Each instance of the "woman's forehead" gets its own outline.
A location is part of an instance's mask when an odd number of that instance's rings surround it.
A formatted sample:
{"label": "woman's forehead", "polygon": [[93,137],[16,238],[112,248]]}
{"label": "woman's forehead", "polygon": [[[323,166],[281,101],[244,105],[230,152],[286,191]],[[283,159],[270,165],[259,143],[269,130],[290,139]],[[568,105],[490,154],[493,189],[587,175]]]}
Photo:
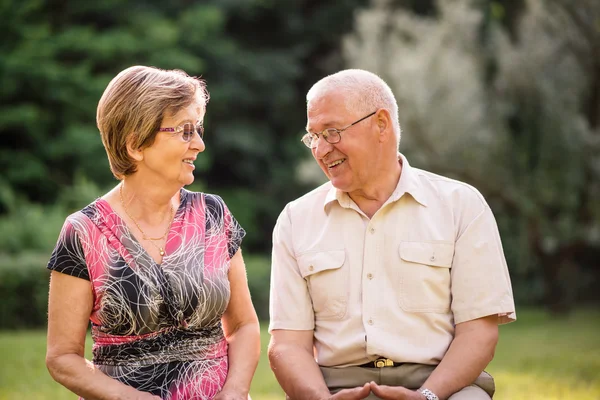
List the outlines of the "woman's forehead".
{"label": "woman's forehead", "polygon": [[203,119],[205,114],[205,106],[201,103],[196,101],[174,113],[168,112],[164,119],[167,120],[174,121],[172,122],[183,120],[190,120],[194,121]]}

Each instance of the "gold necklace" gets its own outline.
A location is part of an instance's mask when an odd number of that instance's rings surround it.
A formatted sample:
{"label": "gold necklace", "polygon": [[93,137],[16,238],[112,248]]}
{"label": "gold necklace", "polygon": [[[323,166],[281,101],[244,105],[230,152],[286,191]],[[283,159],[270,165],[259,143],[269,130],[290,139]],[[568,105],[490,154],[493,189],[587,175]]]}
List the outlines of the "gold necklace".
{"label": "gold necklace", "polygon": [[159,250],[159,253],[162,258],[165,254],[166,254],[165,249],[155,244],[153,241],[149,240],[147,241],[157,249]]}
{"label": "gold necklace", "polygon": [[154,241],[159,241],[164,239],[168,235],[174,216],[174,211],[173,206],[171,201],[170,204],[170,212],[171,216],[170,221],[165,232],[161,237],[155,238],[148,237],[138,223],[131,215],[128,211],[123,199],[122,191],[123,185],[122,183],[119,188],[119,192],[120,200],[122,206],[127,216],[133,221],[137,228],[141,233],[143,239],[150,242],[154,247],[158,249],[161,257],[165,255],[165,249],[155,244]]}

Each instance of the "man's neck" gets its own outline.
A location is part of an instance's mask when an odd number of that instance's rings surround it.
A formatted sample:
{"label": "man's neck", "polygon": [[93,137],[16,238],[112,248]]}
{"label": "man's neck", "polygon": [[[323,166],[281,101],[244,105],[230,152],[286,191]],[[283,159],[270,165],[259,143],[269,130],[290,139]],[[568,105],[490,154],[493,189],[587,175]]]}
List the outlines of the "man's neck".
{"label": "man's neck", "polygon": [[364,213],[370,218],[381,208],[394,192],[398,184],[402,171],[401,161],[389,165],[391,167],[381,171],[378,175],[380,178],[367,188],[348,193],[349,196]]}

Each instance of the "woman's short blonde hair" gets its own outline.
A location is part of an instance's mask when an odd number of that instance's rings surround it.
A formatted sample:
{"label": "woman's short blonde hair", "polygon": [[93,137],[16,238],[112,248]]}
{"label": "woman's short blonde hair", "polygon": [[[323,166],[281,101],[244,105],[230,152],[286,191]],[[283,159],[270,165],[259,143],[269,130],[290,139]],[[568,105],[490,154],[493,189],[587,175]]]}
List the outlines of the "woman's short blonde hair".
{"label": "woman's short blonde hair", "polygon": [[152,67],[140,66],[133,66],[124,70],[111,80],[100,99],[97,110],[97,125],[101,135],[102,141],[107,153],[112,173],[118,179],[122,179],[126,176],[136,172],[136,167],[127,150],[127,143],[136,150],[152,145],[164,117],[168,114],[172,115],[196,101],[196,95],[200,92],[201,106],[206,107],[209,97],[204,80],[190,76],[181,70],[164,70]]}

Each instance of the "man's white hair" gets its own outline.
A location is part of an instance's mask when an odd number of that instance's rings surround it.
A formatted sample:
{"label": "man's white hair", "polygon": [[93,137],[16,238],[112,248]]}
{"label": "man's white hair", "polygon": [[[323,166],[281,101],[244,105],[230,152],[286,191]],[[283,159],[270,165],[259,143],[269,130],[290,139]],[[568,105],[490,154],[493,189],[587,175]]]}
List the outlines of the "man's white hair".
{"label": "man's white hair", "polygon": [[325,77],[320,80],[311,87],[306,96],[307,104],[313,100],[324,96],[332,92],[342,92],[344,95],[346,109],[350,112],[362,115],[366,115],[381,108],[387,109],[390,113],[392,120],[392,125],[397,141],[397,146],[399,146],[401,135],[401,130],[399,122],[397,102],[392,91],[385,81],[375,74],[361,69],[347,69]]}

